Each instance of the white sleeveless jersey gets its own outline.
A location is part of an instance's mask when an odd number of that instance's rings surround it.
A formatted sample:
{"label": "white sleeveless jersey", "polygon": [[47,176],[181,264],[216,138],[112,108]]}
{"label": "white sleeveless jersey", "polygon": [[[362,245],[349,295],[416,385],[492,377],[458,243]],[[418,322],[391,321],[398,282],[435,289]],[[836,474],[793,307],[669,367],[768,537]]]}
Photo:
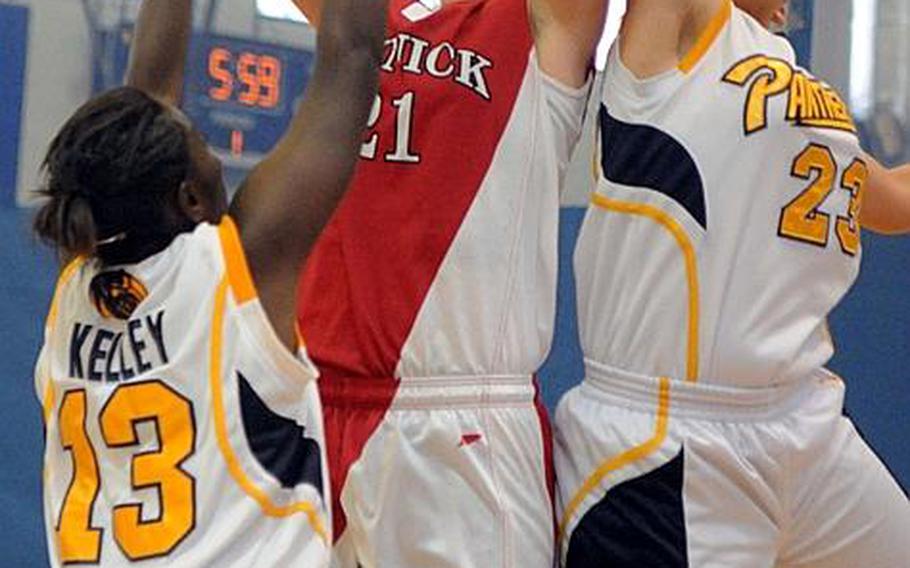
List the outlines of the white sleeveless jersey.
{"label": "white sleeveless jersey", "polygon": [[233,222],[226,216],[219,226],[201,225],[193,233],[179,236],[166,250],[136,265],[100,269],[92,262],[71,264],[62,274],[48,319],[45,341],[36,370],[37,389],[44,403],[46,426],[44,509],[51,565],[82,563],[110,566],[178,566],[185,567],[327,566],[330,524],[325,511],[328,487],[315,368],[302,352],[299,360],[286,350],[269,324],[254,287]]}
{"label": "white sleeveless jersey", "polygon": [[847,106],[831,88],[797,65],[790,43],[768,32],[747,14],[726,2],[690,55],[675,69],[648,80],[637,80],[622,63],[614,44],[605,76],[596,161],[597,185],[575,254],[580,332],[587,359],[635,373],[733,386],[756,387],[796,380],[823,366],[834,353],[825,318],[855,281],[861,257],[857,212],[868,169]]}

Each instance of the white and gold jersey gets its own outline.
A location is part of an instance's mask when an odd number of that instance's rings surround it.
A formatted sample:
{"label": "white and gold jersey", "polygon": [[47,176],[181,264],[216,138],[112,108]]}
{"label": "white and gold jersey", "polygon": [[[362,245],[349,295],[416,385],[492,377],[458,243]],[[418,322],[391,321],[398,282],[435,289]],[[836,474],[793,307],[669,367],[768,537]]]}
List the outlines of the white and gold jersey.
{"label": "white and gold jersey", "polygon": [[287,567],[327,565],[330,523],[326,513],[328,487],[321,412],[316,385],[317,372],[304,353],[293,357],[276,336],[258,299],[233,222],[226,216],[219,226],[201,225],[192,233],[181,235],[165,250],[135,265],[106,268],[78,260],[63,271],[49,314],[44,345],[36,368],[36,385],[45,409],[46,431],[44,506],[50,559],[53,566],[78,563],[126,567],[139,560],[143,566]]}
{"label": "white and gold jersey", "polygon": [[637,374],[752,388],[788,382],[809,376],[828,361],[834,350],[825,319],[855,281],[860,261],[859,205],[868,169],[846,104],[834,90],[797,65],[789,42],[770,33],[743,11],[726,1],[691,53],[674,70],[640,81],[623,64],[614,44],[606,71],[601,107],[596,166],[597,185],[575,254],[580,330],[587,360]]}

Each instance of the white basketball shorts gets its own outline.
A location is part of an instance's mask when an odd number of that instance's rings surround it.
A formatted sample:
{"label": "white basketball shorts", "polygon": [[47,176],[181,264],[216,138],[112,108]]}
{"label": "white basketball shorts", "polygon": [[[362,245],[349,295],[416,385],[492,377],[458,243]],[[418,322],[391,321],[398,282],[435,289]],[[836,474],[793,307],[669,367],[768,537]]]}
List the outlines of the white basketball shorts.
{"label": "white basketball shorts", "polygon": [[560,556],[566,568],[602,567],[723,568],[803,567],[824,568],[898,568],[910,566],[910,506],[907,496],[843,414],[844,384],[825,370],[794,385],[761,389],[728,388],[637,376],[588,361],[585,381],[566,395],[555,412]]}
{"label": "white basketball shorts", "polygon": [[335,510],[338,539],[334,550],[334,568],[552,568],[555,557],[555,524],[553,515],[551,439],[549,425],[530,376],[501,377],[407,378],[396,381],[356,378],[348,382],[330,380],[321,386],[325,410],[328,454],[340,501],[340,510]]}

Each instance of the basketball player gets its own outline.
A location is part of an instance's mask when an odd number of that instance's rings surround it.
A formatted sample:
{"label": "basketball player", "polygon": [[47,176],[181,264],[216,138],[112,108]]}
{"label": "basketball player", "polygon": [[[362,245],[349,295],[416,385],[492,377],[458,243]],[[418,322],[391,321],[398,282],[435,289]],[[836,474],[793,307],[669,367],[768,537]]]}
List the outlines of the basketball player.
{"label": "basketball player", "polygon": [[[320,370],[333,494],[341,505],[333,510],[339,566],[421,567],[551,567],[554,555],[552,504],[549,493],[550,437],[531,377],[548,354],[553,328],[557,264],[558,188],[580,131],[588,93],[589,65],[605,19],[606,0],[392,0],[378,95],[371,114],[352,188],[315,248],[301,281],[299,320],[310,353]],[[318,20],[319,2],[297,0],[307,14]]]}
{"label": "basketball player", "polygon": [[309,92],[282,141],[253,171],[228,209],[218,162],[178,108],[193,5],[186,0],[148,0],[140,10],[127,85],[91,99],[72,116],[52,142],[45,161],[47,201],[36,217],[35,230],[65,257],[74,259],[60,275],[35,376],[46,418],[44,505],[51,565],[79,564],[206,567],[327,566],[332,532],[326,511],[328,485],[315,372],[295,334],[295,287],[299,267],[348,184],[376,86],[387,7],[385,0],[336,0],[327,8]]}
{"label": "basketball player", "polygon": [[784,0],[630,0],[622,31],[609,56],[600,111],[596,187],[575,254],[580,328],[586,363],[586,380],[563,399],[556,413],[562,561],[570,568],[595,566],[889,568],[909,565],[910,506],[905,495],[842,413],[844,384],[824,367],[834,351],[825,320],[855,280],[860,260],[860,225],[888,233],[910,231],[910,175],[885,171],[860,149],[853,120],[839,94],[796,64],[792,46],[766,29],[784,21]]}

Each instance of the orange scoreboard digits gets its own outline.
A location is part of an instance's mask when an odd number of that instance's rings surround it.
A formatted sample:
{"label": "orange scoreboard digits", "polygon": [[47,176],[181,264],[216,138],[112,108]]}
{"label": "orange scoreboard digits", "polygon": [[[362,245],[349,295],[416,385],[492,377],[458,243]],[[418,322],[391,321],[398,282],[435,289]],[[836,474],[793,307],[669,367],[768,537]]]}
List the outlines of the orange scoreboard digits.
{"label": "orange scoreboard digits", "polygon": [[211,98],[217,101],[226,101],[230,100],[233,90],[233,75],[228,69],[228,64],[232,56],[228,50],[221,48],[214,48],[210,50],[208,60],[208,70],[209,76],[216,84],[208,90]]}
{"label": "orange scoreboard digits", "polygon": [[[229,187],[235,187],[244,179],[250,168],[271,151],[284,135],[312,73],[315,57],[314,49],[294,47],[245,38],[207,33],[195,33],[191,38],[185,74],[182,108],[193,124],[206,138],[209,144],[224,162],[226,181]],[[133,31],[132,24],[107,32],[114,47],[112,73],[99,73],[96,89],[112,88],[119,85],[119,78],[125,76],[129,58],[129,46]],[[0,48],[0,61],[6,61],[4,52]],[[8,138],[0,137],[0,150]],[[0,7],[0,21],[4,11]],[[0,111],[0,123],[4,115]]]}
{"label": "orange scoreboard digits", "polygon": [[[210,145],[225,164],[225,176],[228,187],[236,187],[245,177],[249,170],[279,142],[291,121],[298,102],[310,78],[315,56],[313,48],[297,48],[255,40],[205,33],[192,36],[186,70],[182,107],[196,128],[204,134]],[[125,68],[129,56],[125,51],[118,59]]]}
{"label": "orange scoreboard digits", "polygon": [[280,59],[271,55],[244,50],[235,52],[223,47],[211,47],[208,52],[208,78],[211,84],[207,95],[216,102],[235,102],[245,106],[267,110],[275,109],[281,103],[283,63]]}

